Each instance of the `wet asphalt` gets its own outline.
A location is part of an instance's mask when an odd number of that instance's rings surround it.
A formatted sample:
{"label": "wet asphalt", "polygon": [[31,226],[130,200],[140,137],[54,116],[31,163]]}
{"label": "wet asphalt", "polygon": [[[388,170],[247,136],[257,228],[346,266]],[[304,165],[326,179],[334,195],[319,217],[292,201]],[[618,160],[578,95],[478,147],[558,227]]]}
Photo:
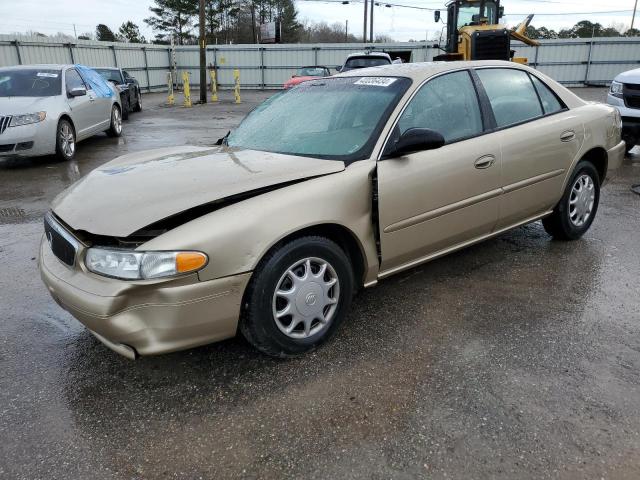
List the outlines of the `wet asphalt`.
{"label": "wet asphalt", "polygon": [[[116,155],[165,145],[213,143],[269,92],[244,92],[242,105],[233,105],[231,93],[223,91],[221,103],[188,109],[162,107],[163,95],[146,95],[144,112],[132,115],[120,140],[101,135],[79,144],[75,161],[65,164],[49,158],[0,161],[0,479],[87,478],[321,478],[325,479],[498,478],[640,479],[640,196],[630,192],[631,184],[640,183],[640,152],[628,157],[619,176],[603,190],[597,219],[582,240],[569,243],[552,241],[538,222],[396,276],[358,294],[351,314],[334,339],[318,351],[299,359],[278,362],[253,351],[241,337],[193,350],[130,362],[105,348],[49,297],[35,267],[42,215],[57,192]],[[575,90],[592,100],[603,100],[602,89]]]}

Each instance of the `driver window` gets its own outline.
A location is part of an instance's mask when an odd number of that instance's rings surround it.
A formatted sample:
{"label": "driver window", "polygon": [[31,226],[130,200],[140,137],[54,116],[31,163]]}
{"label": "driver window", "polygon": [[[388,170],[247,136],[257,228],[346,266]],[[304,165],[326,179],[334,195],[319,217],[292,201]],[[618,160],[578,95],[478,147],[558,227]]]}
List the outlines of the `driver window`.
{"label": "driver window", "polygon": [[65,74],[65,84],[67,92],[69,92],[75,88],[86,88],[85,85],[77,71],[74,69],[68,69]]}
{"label": "driver window", "polygon": [[461,71],[439,76],[429,81],[423,85],[407,106],[400,119],[398,125],[401,134],[411,128],[426,128],[434,130],[442,134],[445,139],[446,143],[478,135],[483,131],[482,119],[475,89],[468,71]]}

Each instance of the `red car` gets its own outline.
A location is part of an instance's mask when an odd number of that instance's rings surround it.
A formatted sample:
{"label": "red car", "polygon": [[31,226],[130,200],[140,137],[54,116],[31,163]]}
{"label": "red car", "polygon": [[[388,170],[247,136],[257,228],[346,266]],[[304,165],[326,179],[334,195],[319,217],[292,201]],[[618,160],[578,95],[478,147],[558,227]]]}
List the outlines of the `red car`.
{"label": "red car", "polygon": [[328,68],[323,66],[306,66],[298,69],[297,73],[283,85],[283,89],[288,89],[305,81],[311,80],[324,77],[330,76],[331,74]]}

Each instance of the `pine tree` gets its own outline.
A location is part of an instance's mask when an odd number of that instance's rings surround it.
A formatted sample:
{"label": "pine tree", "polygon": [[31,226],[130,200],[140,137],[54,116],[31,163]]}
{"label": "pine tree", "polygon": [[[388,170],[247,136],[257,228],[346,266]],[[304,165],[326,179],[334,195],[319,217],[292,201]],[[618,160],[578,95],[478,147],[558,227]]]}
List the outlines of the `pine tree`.
{"label": "pine tree", "polygon": [[127,21],[122,24],[119,29],[119,36],[122,41],[133,43],[146,43],[146,39],[140,33],[139,27],[131,21]]}
{"label": "pine tree", "polygon": [[113,42],[117,41],[116,37],[113,31],[107,26],[103,24],[98,24],[96,27],[96,39],[99,41],[106,41]]}
{"label": "pine tree", "polygon": [[155,39],[161,39],[167,36],[175,36],[177,45],[187,43],[192,37],[191,32],[193,28],[193,19],[197,15],[199,3],[198,0],[155,0],[156,6],[148,8],[155,16],[147,18],[143,21],[158,32]]}

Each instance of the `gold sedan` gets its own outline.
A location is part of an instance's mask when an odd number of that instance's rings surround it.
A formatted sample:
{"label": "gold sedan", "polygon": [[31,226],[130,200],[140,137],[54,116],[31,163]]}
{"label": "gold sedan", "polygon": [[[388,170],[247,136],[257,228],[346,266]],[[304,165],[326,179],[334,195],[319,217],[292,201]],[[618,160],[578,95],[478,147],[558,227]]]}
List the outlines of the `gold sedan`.
{"label": "gold sedan", "polygon": [[622,162],[625,146],[621,139],[621,118],[613,107],[586,102],[536,70],[509,62],[486,61],[393,65],[352,71],[335,77],[309,81],[263,103],[215,147],[173,147],[122,156],[98,168],[56,198],[47,216],[39,260],[42,277],[53,297],[110,348],[130,358],[193,347],[234,336],[239,330],[259,351],[285,358],[312,350],[333,334],[346,316],[355,291],[388,276],[524,224],[541,219],[545,228],[555,239],[574,240],[584,234],[596,217],[601,184]]}

